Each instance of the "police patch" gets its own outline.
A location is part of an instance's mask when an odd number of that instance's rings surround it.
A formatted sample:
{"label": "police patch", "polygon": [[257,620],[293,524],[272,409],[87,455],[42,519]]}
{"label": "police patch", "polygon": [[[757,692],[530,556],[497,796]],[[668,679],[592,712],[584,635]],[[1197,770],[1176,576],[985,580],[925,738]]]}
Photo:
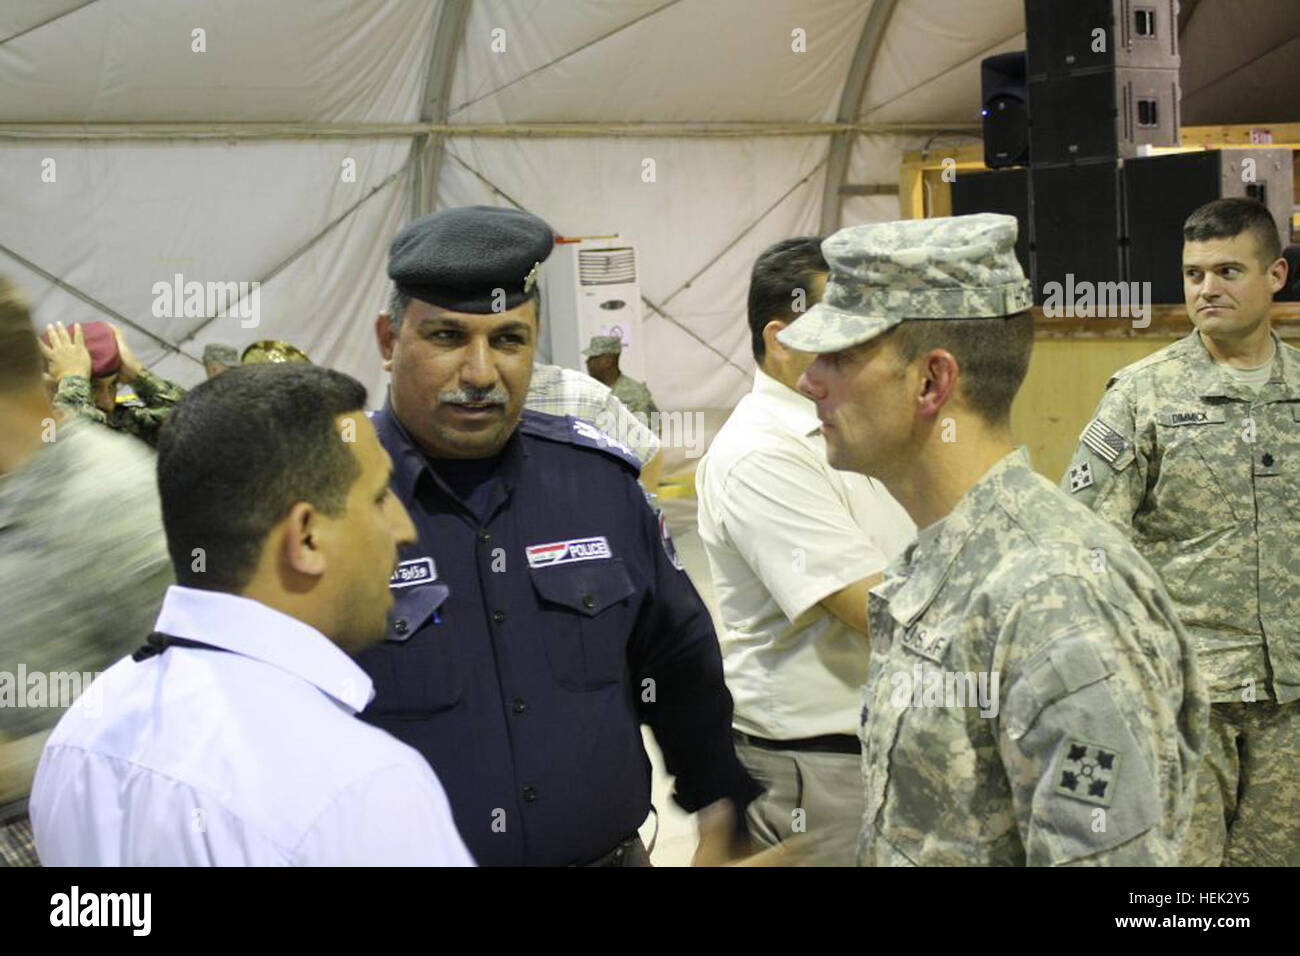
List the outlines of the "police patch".
{"label": "police patch", "polygon": [[1079,439],[1095,453],[1109,464],[1114,465],[1119,457],[1133,445],[1117,431],[1100,419],[1096,417],[1086,426]]}
{"label": "police patch", "polygon": [[1090,463],[1084,462],[1077,466],[1070,468],[1068,475],[1070,490],[1072,494],[1092,485],[1094,481]]}
{"label": "police patch", "polygon": [[605,537],[600,536],[529,546],[525,548],[528,563],[531,568],[538,568],[589,560],[608,559],[613,556]]}
{"label": "police patch", "polygon": [[400,562],[390,578],[390,589],[404,588],[436,580],[436,567],[431,557],[421,557]]}
{"label": "police patch", "polygon": [[1101,806],[1111,806],[1119,767],[1120,755],[1111,749],[1071,739],[1063,750],[1057,767],[1055,790],[1058,794]]}

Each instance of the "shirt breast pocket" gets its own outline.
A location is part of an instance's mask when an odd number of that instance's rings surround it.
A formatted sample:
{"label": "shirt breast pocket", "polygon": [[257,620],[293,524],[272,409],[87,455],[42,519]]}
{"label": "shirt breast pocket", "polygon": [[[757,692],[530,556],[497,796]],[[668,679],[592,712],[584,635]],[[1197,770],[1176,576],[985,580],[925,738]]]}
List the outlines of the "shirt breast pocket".
{"label": "shirt breast pocket", "polygon": [[367,710],[367,716],[422,717],[455,707],[462,697],[463,671],[457,659],[450,631],[438,622],[438,610],[447,599],[450,590],[444,583],[432,582],[393,589],[394,606],[389,613],[386,640],[358,654],[358,662],[372,676],[377,694]]}
{"label": "shirt breast pocket", "polygon": [[1249,480],[1242,482],[1243,469],[1249,469],[1249,451],[1245,452],[1238,426],[1229,420],[1224,407],[1214,407],[1188,412],[1160,412],[1157,417],[1158,442],[1163,448],[1159,474],[1153,493],[1159,518],[1170,525],[1163,533],[1178,539],[1190,538],[1211,530],[1217,531],[1232,527],[1251,517],[1254,509],[1249,494]]}
{"label": "shirt breast pocket", "polygon": [[635,623],[634,586],[622,559],[611,558],[529,569],[533,585],[540,599],[540,635],[553,676],[560,685],[570,690],[592,690],[623,680],[626,669],[627,642]]}

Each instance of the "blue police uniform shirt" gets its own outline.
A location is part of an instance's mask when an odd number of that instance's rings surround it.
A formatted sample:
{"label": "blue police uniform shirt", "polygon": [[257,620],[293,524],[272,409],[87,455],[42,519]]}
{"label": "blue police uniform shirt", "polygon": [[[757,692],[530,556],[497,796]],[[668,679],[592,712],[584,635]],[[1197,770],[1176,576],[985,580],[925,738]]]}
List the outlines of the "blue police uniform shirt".
{"label": "blue police uniform shirt", "polygon": [[417,749],[434,767],[448,795],[458,828],[480,865],[559,865],[592,861],[635,832],[650,810],[650,772],[639,728],[649,723],[676,778],[676,801],[689,812],[725,795],[741,810],[760,790],[736,759],[731,740],[732,699],[725,687],[718,644],[708,611],[678,562],[660,516],[651,510],[636,480],[639,466],[634,456],[582,421],[526,411],[489,477],[456,463],[439,475],[446,462],[428,459],[386,405],[372,420],[394,464],[393,487],[417,527],[419,543],[403,548],[390,586],[394,600],[387,640],[358,654],[357,661],[374,681],[376,696],[362,717]]}

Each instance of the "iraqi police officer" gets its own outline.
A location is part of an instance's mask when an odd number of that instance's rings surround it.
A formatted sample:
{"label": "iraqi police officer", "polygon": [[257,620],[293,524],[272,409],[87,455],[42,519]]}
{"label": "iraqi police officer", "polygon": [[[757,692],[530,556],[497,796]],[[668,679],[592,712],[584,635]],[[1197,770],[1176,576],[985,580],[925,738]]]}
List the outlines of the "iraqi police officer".
{"label": "iraqi police officer", "polygon": [[373,423],[394,464],[392,488],[416,523],[419,543],[405,548],[391,583],[395,604],[387,641],[357,658],[376,684],[376,697],[364,717],[422,752],[444,782],[459,829],[480,864],[629,865],[648,861],[636,832],[650,810],[650,767],[639,725],[650,724],[676,777],[676,801],[689,812],[729,797],[742,819],[745,806],[760,790],[736,759],[730,737],[732,709],[710,615],[682,568],[660,514],[651,511],[637,482],[639,462],[627,449],[583,420],[524,410],[538,329],[537,273],[554,246],[550,227],[532,215],[510,209],[471,207],[442,210],[412,222],[393,239],[387,269],[396,291],[375,329],[392,387]]}
{"label": "iraqi police officer", "polygon": [[1017,223],[1011,216],[981,215],[847,227],[822,244],[831,271],[821,302],[777,335],[790,348],[819,353],[799,383],[816,404],[831,466],[879,478],[923,530],[871,592],[868,619],[872,649],[860,727],[866,803],[857,859],[865,865],[1167,864],[1177,861],[1189,817],[1207,710],[1189,641],[1157,576],[1123,536],[1032,470],[1025,448],[1015,446],[1009,424],[1011,403],[1028,367],[1033,335],[1029,289],[1013,251]]}
{"label": "iraqi police officer", "polygon": [[1191,865],[1300,865],[1300,563],[1296,544],[1300,532],[1300,351],[1282,342],[1269,326],[1272,298],[1288,277],[1276,226],[1266,207],[1250,198],[1217,199],[1195,211],[1185,223],[1182,267],[1187,311],[1194,327],[1185,338],[1116,373],[1084,433],[1062,485],[1077,499],[1119,526],[1161,575],[1194,642],[1212,704],[1207,750],[1185,862]]}

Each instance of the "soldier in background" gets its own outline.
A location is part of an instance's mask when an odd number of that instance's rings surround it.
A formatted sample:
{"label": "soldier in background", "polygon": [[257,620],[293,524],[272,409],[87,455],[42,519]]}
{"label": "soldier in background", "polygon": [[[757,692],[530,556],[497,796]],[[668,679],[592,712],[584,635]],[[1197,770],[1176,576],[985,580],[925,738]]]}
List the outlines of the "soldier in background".
{"label": "soldier in background", "polygon": [[923,530],[871,593],[868,619],[872,650],[861,721],[866,806],[857,860],[864,865],[1148,865],[1177,863],[1191,811],[1194,781],[1204,742],[1207,705],[1189,640],[1159,579],[1126,538],[1036,473],[1010,433],[1010,407],[1029,364],[1033,338],[1030,288],[1013,253],[1017,221],[1008,215],[979,215],[850,227],[822,245],[831,270],[822,301],[776,336],[790,348],[819,353],[799,384],[816,405],[831,466],[879,478]]}
{"label": "soldier in background", "polygon": [[42,382],[40,352],[27,307],[8,282],[0,278],[0,594],[5,612],[0,617],[0,866],[37,864],[25,806],[42,745],[69,702],[66,694],[82,689],[91,677],[137,646],[148,633],[172,576],[162,525],[152,455],[139,443],[97,427],[72,414],[61,424]]}
{"label": "soldier in background", "polygon": [[621,340],[615,336],[594,336],[582,354],[588,357],[586,362],[588,374],[611,389],[614,395],[644,422],[651,423],[651,415],[657,415],[659,410],[647,386],[643,383],[623,373],[619,368],[619,358],[622,346]]}
{"label": "soldier in background", "polygon": [[210,379],[232,368],[238,367],[241,363],[239,353],[233,346],[213,343],[205,346],[202,356],[206,375]]}
{"label": "soldier in background", "polygon": [[1187,312],[1195,328],[1183,339],[1114,374],[1062,483],[1077,499],[1120,527],[1161,575],[1195,647],[1212,702],[1209,737],[1185,863],[1193,865],[1300,865],[1300,512],[1300,352],[1282,342],[1269,326],[1272,296],[1284,286],[1288,274],[1276,226],[1266,207],[1249,198],[1215,200],[1192,213],[1184,227],[1183,269]]}
{"label": "soldier in background", "polygon": [[[57,383],[54,404],[103,425],[135,436],[156,447],[158,432],[168,413],[186,394],[181,387],[157,376],[145,368],[131,350],[119,328],[110,323],[120,360],[120,370],[111,374],[92,377],[92,361],[79,323],[70,334],[61,322],[47,327],[48,344],[42,340],[40,346],[47,363],[47,375]],[[131,386],[139,403],[118,403],[117,388],[120,383]]]}

